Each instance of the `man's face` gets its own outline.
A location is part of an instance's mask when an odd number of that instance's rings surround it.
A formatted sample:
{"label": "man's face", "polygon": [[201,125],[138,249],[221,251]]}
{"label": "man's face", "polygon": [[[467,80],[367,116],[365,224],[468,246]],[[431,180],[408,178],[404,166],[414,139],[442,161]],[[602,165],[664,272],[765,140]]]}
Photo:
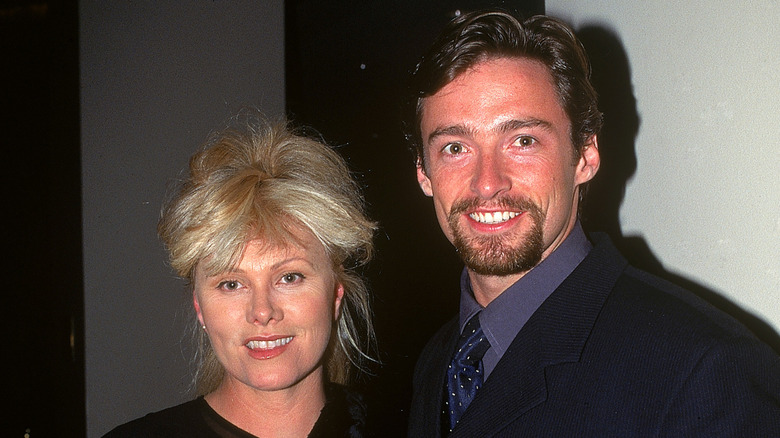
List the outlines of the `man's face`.
{"label": "man's face", "polygon": [[499,58],[484,61],[463,73],[437,93],[423,100],[421,118],[424,164],[418,163],[418,181],[425,194],[433,197],[437,217],[446,236],[456,247],[467,266],[478,275],[510,275],[527,271],[559,246],[576,222],[579,185],[591,179],[598,169],[599,157],[594,135],[578,157],[571,142],[570,122],[557,97],[550,73],[544,65],[534,60],[519,58]]}

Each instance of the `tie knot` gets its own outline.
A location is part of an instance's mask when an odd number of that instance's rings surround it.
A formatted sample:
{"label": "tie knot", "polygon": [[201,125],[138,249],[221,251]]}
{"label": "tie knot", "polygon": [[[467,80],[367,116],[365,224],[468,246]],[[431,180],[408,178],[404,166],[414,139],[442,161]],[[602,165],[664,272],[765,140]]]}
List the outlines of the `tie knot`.
{"label": "tie knot", "polygon": [[460,337],[458,349],[453,359],[464,364],[472,364],[480,361],[490,346],[481,328],[479,321],[479,314],[476,314],[466,325],[463,332]]}
{"label": "tie knot", "polygon": [[442,421],[444,434],[451,432],[473,399],[483,382],[483,368],[481,359],[490,346],[480,326],[479,319],[477,313],[467,324],[459,338],[458,347],[447,370],[446,390],[442,412]]}

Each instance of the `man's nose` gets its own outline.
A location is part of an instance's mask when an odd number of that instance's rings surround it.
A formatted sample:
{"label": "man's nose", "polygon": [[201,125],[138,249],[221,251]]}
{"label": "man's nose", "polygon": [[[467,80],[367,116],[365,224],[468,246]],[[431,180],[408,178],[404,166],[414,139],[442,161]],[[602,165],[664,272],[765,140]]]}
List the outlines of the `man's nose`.
{"label": "man's nose", "polygon": [[511,187],[511,179],[507,172],[507,164],[502,154],[498,152],[491,151],[479,155],[476,160],[471,183],[471,190],[482,199],[491,199],[499,194],[509,190]]}

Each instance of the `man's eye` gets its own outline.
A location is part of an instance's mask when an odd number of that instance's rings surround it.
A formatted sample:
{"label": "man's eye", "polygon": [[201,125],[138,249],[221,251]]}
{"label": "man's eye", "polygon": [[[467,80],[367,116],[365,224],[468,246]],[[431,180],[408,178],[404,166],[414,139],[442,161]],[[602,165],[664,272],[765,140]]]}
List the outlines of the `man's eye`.
{"label": "man's eye", "polygon": [[298,273],[286,273],[288,274],[284,274],[281,278],[281,282],[287,284],[295,283],[300,281],[303,280],[304,276],[302,274]]}
{"label": "man's eye", "polygon": [[530,136],[520,136],[515,140],[515,144],[518,146],[523,147],[528,147],[534,145],[536,142],[535,138],[534,138]]}
{"label": "man's eye", "polygon": [[238,289],[242,286],[241,283],[235,280],[227,280],[219,283],[218,288],[219,289],[229,291],[233,291]]}
{"label": "man's eye", "polygon": [[454,155],[459,154],[465,151],[465,146],[459,143],[449,143],[443,148],[443,152],[447,154]]}

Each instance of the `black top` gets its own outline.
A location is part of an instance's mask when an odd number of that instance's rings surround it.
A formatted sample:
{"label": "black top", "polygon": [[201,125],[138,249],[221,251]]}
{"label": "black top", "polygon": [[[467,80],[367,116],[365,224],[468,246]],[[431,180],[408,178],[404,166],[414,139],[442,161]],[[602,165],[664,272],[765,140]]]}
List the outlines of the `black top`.
{"label": "black top", "polygon": [[[194,400],[147,415],[117,427],[105,435],[104,438],[149,437],[236,438],[255,438],[255,436],[237,427],[222,417],[209,406],[202,396]],[[361,396],[340,385],[327,384],[326,389],[326,403],[322,410],[318,419],[309,435],[309,438],[328,438],[333,437],[360,438],[364,436],[365,416],[365,407]]]}

